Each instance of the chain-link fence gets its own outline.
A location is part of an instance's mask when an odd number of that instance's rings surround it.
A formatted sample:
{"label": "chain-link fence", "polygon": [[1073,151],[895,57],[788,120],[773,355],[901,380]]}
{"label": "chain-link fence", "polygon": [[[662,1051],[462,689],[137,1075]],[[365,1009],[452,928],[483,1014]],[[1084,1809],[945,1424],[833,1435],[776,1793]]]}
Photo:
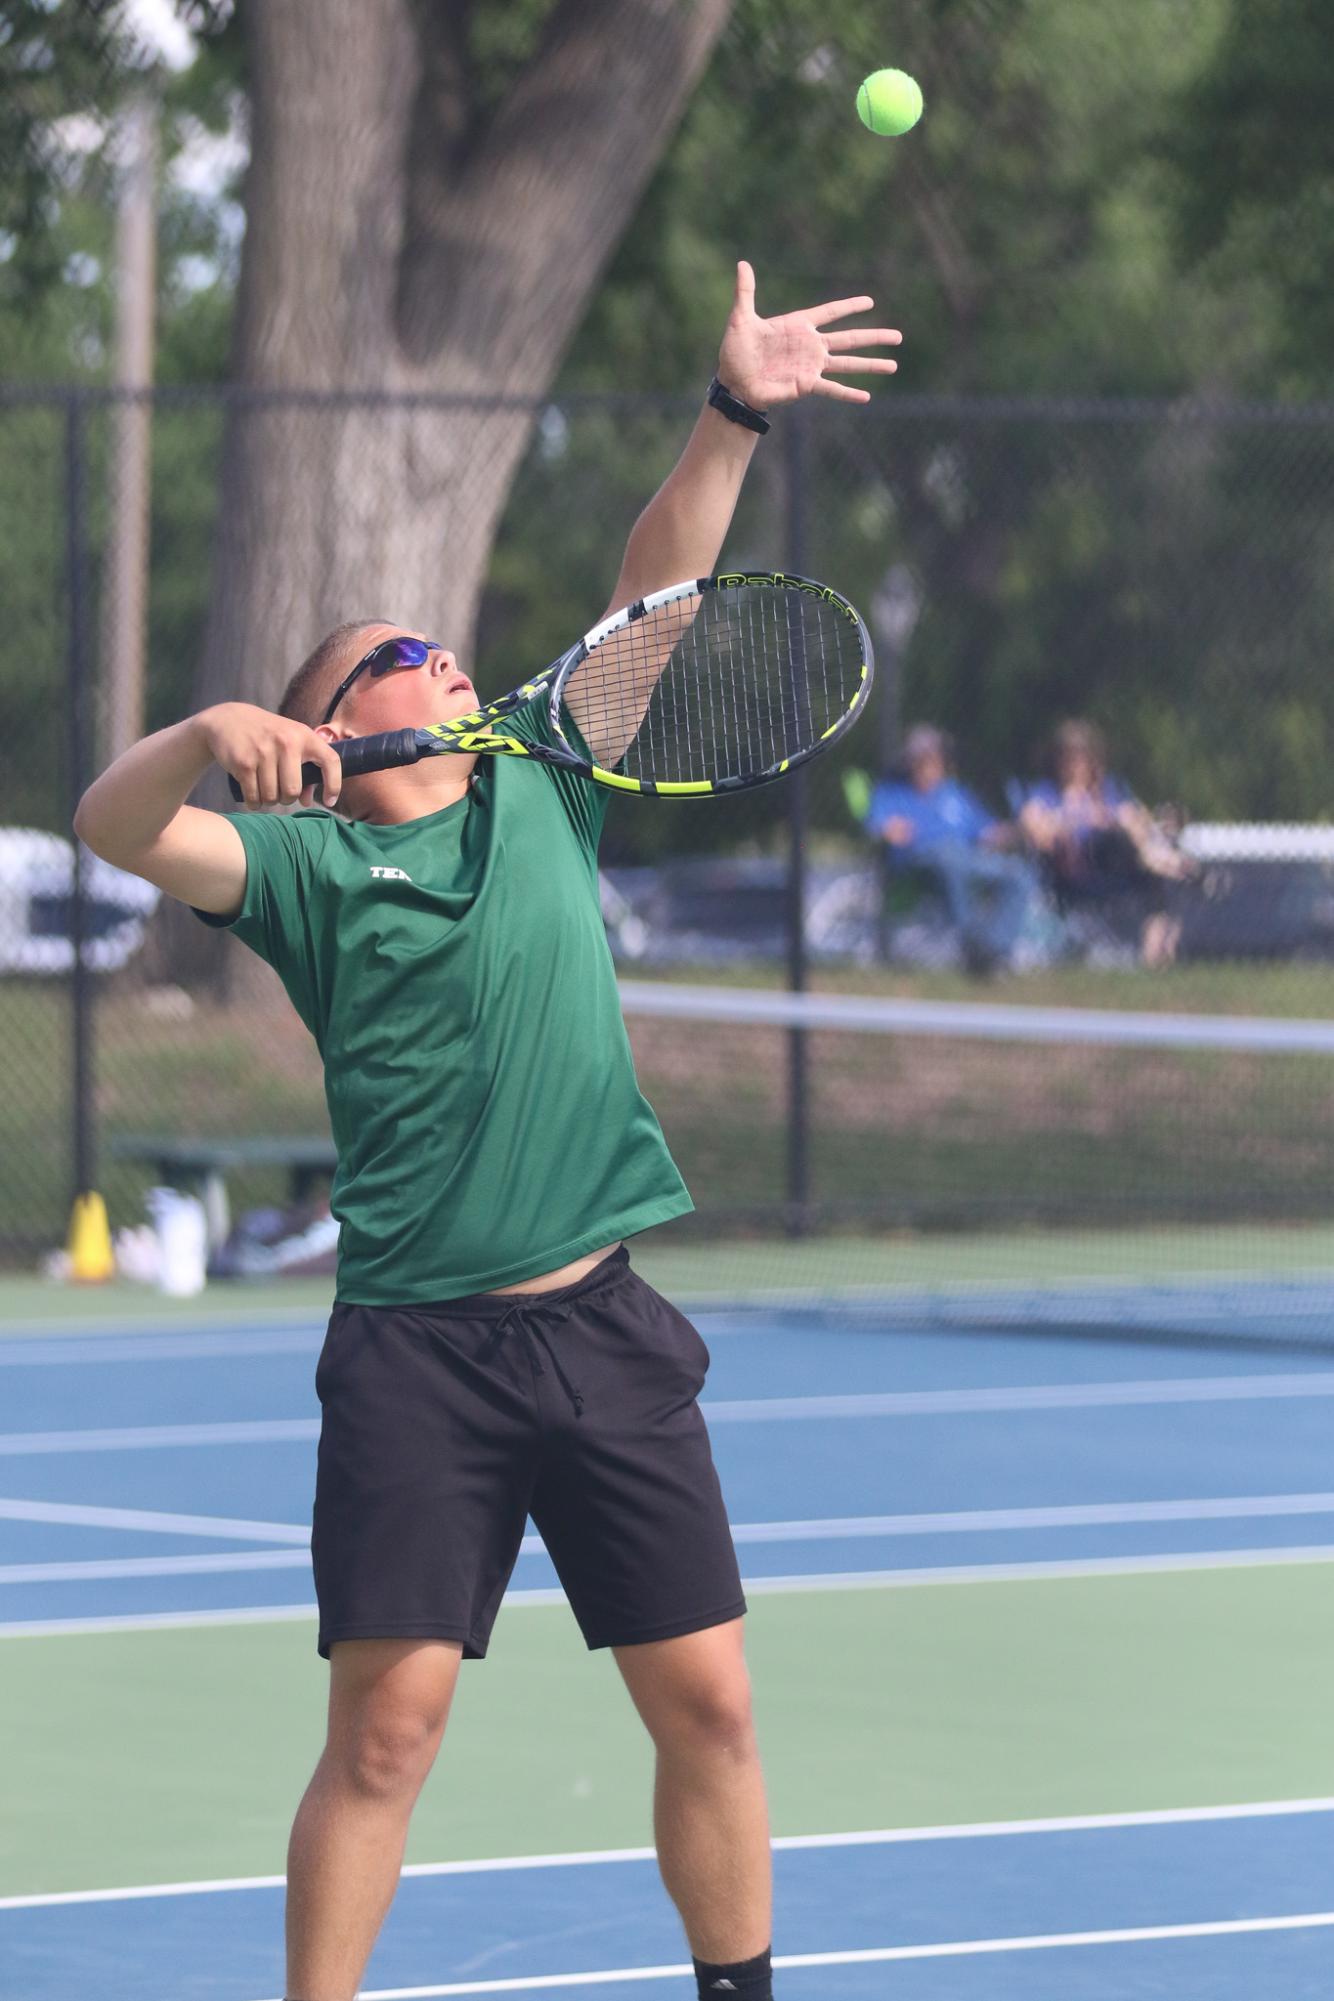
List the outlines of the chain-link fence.
{"label": "chain-link fence", "polygon": [[[669,807],[615,802],[604,847],[604,907],[613,948],[627,973],[961,994],[979,972],[1003,970],[1009,999],[1320,1015],[1326,961],[1334,955],[1334,828],[1328,836],[1334,692],[1326,661],[1334,593],[1334,410],[886,397],[872,407],[810,406],[782,413],[757,455],[723,558],[730,566],[779,566],[827,578],[860,604],[878,647],[872,712],[847,742],[787,786],[729,801]],[[443,605],[476,609],[476,678],[494,693],[540,666],[602,610],[632,520],[672,465],[694,416],[689,399],[584,396],[531,408],[320,397],[249,399],[224,391],[161,391],[152,399],[14,389],[0,396],[0,572],[6,609],[0,656],[7,803],[0,835],[0,1015],[10,1075],[0,1114],[0,1252],[20,1260],[61,1238],[72,1189],[96,1179],[119,1222],[138,1217],[146,1185],[169,1168],[163,1143],[325,1133],[316,1056],[270,977],[239,949],[152,908],[141,887],[74,855],[68,825],[79,787],[119,746],[212,700],[278,687],[325,628],[346,617],[386,615],[432,629]],[[437,463],[453,416],[483,453],[489,427],[518,466],[487,562],[460,460],[434,546],[414,521],[411,564],[389,563],[394,602],[362,602],[372,565],[340,600],[332,523],[376,520],[389,543],[416,449]],[[1032,809],[1055,725],[1076,718],[1101,730],[1110,774],[1148,809],[1131,845],[1119,823],[1083,876]],[[233,617],[223,543],[266,515],[245,489],[278,454],[237,449],[244,426],[279,426],[323,472],[291,528],[292,558],[267,576],[262,619]],[[946,761],[998,826],[970,822],[973,870],[883,835],[902,816],[905,731],[926,722],[947,733]],[[784,1074],[788,1155],[808,1087],[796,1032]],[[285,1176],[271,1163],[235,1180],[240,1200],[284,1197]],[[146,566],[134,532],[146,518]]]}

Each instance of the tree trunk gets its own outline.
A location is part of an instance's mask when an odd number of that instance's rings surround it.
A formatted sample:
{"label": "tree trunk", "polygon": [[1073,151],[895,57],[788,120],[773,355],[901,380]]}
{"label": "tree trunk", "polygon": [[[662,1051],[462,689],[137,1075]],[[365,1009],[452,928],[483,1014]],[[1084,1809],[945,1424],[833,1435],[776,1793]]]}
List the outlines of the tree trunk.
{"label": "tree trunk", "polygon": [[[493,537],[535,416],[602,270],[625,230],[727,17],[731,0],[557,0],[535,52],[493,112],[480,114],[469,54],[469,0],[289,0],[248,9],[253,137],[236,335],[237,401],[229,412],[210,612],[196,688],[197,706],[232,697],[272,704],[290,674],[327,629],[347,619],[392,618],[428,631],[467,658]],[[219,963],[201,926],[173,953],[178,977],[207,976]],[[617,528],[608,544],[608,584],[619,552]]]}

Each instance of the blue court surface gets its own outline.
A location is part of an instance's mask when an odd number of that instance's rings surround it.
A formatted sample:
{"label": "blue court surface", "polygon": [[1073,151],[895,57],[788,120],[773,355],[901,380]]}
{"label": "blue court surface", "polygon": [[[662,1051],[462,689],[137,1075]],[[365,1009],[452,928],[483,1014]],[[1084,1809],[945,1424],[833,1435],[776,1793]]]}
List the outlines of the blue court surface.
{"label": "blue court surface", "polygon": [[[867,1596],[944,1582],[989,1588],[1019,1580],[1295,1568],[1313,1598],[1328,1597],[1334,1542],[1334,1356],[1317,1349],[879,1327],[874,1316],[731,1311],[697,1315],[713,1356],[705,1407],[751,1596],[857,1590]],[[1334,1726],[1311,1750],[1311,1783],[1276,1798],[1228,1798],[1225,1742],[1213,1798],[1069,1817],[809,1834],[781,1827],[775,1844],[777,1993],[788,1998],[898,1996],[903,2001],[1135,2001],[1288,2001],[1334,1993]],[[0,1673],[37,1637],[78,1648],[88,1634],[304,1618],[312,1604],[307,1543],[317,1418],[311,1379],[322,1330],[313,1317],[260,1325],[241,1315],[200,1326],[73,1335],[19,1331],[0,1342]],[[517,1829],[515,1851],[414,1866],[406,1875],[362,1989],[366,1997],[585,1991],[619,1997],[692,1992],[685,1942],[648,1850],[526,1855]],[[188,1862],[168,1884],[129,1880],[110,1833],[101,1876],[70,1891],[53,1859],[50,1885],[0,1898],[0,1988],[9,2001],[274,2001],[281,1991],[282,1884],[274,1875],[200,1882]],[[540,1542],[530,1536],[512,1582],[515,1603],[551,1603],[560,1591]],[[893,1671],[869,1646],[861,1671],[871,1684]]]}
{"label": "blue court surface", "polygon": [[[797,1997],[835,1994],[849,2001],[892,1993],[906,2001],[1109,2001],[1112,1996],[1174,1995],[1197,2001],[1288,2001],[1329,1995],[1334,1961],[1334,1799],[1307,1805],[1095,1820],[876,1833],[775,1844],[776,1895],[782,1918],[776,1961],[781,1992]],[[684,1994],[691,1969],[649,1854],[524,1858],[407,1871],[362,1992],[363,2001],[584,1989],[625,2001],[649,1988]],[[94,1992],[105,2001],[206,1997],[220,2001],[275,2001],[275,1941],[281,1930],[281,1883],[256,1881],[18,1901],[2,1906],[10,1994],[34,1999]]]}

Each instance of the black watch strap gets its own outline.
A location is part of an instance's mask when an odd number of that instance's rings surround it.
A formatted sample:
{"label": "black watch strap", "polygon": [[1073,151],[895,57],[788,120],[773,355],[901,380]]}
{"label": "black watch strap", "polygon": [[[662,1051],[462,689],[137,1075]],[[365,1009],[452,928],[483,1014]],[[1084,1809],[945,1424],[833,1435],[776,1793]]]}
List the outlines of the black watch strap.
{"label": "black watch strap", "polygon": [[707,402],[729,420],[760,434],[767,433],[770,428],[769,420],[764,412],[758,411],[730,392],[715,375],[712,379],[707,394]]}

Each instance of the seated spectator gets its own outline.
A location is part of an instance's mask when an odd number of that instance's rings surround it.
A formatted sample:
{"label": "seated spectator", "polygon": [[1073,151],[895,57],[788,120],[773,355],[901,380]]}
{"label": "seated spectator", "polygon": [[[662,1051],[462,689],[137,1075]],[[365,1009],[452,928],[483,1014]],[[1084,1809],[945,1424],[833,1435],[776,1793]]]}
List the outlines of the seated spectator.
{"label": "seated spectator", "polygon": [[1031,789],[1019,815],[1022,831],[1047,866],[1053,888],[1063,907],[1096,906],[1103,911],[1113,929],[1130,927],[1144,963],[1158,966],[1173,960],[1182,928],[1170,886],[1195,872],[1193,863],[1120,779],[1108,773],[1103,735],[1089,723],[1068,720],[1055,730],[1047,752],[1048,777]]}
{"label": "seated spectator", "polygon": [[940,885],[969,970],[988,973],[1010,963],[1037,886],[1036,872],[1023,857],[1001,851],[1015,842],[1014,830],[998,821],[952,773],[953,747],[945,733],[927,724],[911,729],[904,745],[904,776],[883,778],[873,791],[866,821],[868,832],[886,845],[887,858],[893,863],[927,871]]}

